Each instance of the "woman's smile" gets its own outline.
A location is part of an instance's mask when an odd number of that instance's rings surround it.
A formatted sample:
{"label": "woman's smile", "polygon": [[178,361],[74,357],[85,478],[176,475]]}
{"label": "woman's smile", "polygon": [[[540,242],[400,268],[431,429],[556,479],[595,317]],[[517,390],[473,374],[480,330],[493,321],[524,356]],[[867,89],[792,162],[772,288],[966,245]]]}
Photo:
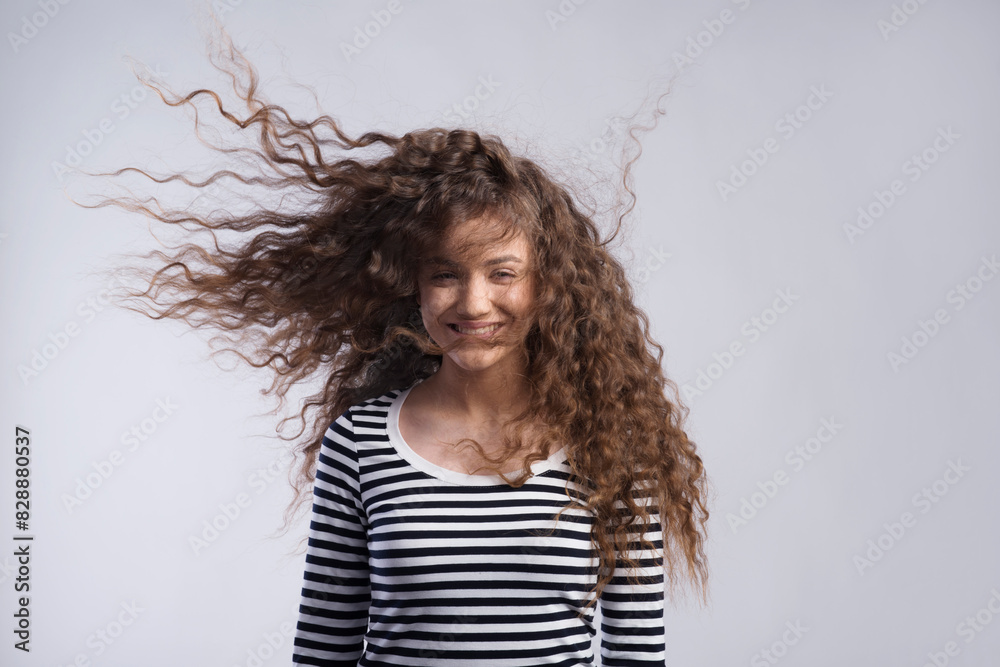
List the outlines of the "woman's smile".
{"label": "woman's smile", "polygon": [[502,326],[502,323],[495,323],[491,325],[473,328],[461,326],[451,322],[448,326],[453,330],[462,335],[469,335],[481,338],[488,338],[497,330]]}

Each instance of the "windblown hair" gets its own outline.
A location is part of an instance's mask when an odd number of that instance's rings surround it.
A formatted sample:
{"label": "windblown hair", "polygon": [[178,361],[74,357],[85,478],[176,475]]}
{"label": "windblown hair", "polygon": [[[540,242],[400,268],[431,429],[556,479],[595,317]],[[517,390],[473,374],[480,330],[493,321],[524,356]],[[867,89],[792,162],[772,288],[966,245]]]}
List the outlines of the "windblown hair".
{"label": "windblown hair", "polygon": [[[296,493],[285,515],[284,527],[309,499],[317,455],[328,426],[351,406],[433,375],[446,351],[427,335],[417,302],[416,274],[427,254],[458,222],[478,218],[494,222],[476,245],[522,233],[531,245],[536,292],[526,340],[528,408],[505,428],[505,448],[491,458],[470,440],[497,475],[519,453],[524,428],[542,423],[542,433],[517,476],[503,479],[517,487],[530,477],[530,466],[565,444],[574,480],[582,480],[588,493],[570,497],[570,504],[593,512],[592,544],[600,557],[595,599],[610,580],[616,563],[637,567],[629,555],[638,534],[644,547],[650,522],[662,522],[664,570],[672,587],[680,564],[704,595],[708,586],[703,540],[707,514],[703,462],[682,427],[685,415],[677,389],[660,368],[664,350],[650,337],[648,316],[636,305],[624,268],[605,247],[618,231],[606,240],[570,194],[535,162],[512,154],[498,137],[463,129],[423,128],[397,136],[372,130],[353,139],[328,114],[306,123],[259,96],[257,72],[227,37],[220,53],[230,68],[211,63],[230,76],[250,115],[238,118],[212,90],[198,89],[185,96],[168,97],[161,86],[146,82],[167,105],[194,107],[196,98],[211,98],[220,115],[242,131],[257,132],[258,147],[209,147],[250,160],[261,172],[252,176],[225,169],[200,182],[178,173],[158,178],[132,166],[99,176],[117,176],[131,170],[157,183],[181,182],[197,189],[226,178],[273,192],[292,190],[306,203],[292,213],[258,206],[246,213],[196,214],[189,209],[165,210],[134,198],[106,198],[92,208],[114,205],[190,231],[210,233],[215,249],[187,241],[172,255],[155,249],[142,257],[159,267],[123,267],[141,275],[148,288],[127,295],[152,309],[127,307],[155,319],[176,318],[196,328],[216,328],[246,363],[274,371],[270,389],[282,400],[291,386],[318,377],[324,386],[304,402],[289,479]],[[383,156],[331,159],[323,151],[332,145],[341,151],[383,150]],[[650,488],[652,503],[636,501],[634,488]],[[234,235],[234,242],[220,245],[216,231]],[[629,195],[629,162],[622,181]],[[319,136],[326,127],[336,138]]]}

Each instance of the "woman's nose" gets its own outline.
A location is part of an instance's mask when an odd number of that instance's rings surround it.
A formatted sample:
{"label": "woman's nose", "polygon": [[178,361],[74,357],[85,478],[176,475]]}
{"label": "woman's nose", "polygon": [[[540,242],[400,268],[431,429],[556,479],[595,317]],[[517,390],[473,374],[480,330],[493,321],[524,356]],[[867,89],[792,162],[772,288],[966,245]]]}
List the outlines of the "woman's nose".
{"label": "woman's nose", "polygon": [[473,276],[463,283],[459,295],[457,307],[459,316],[465,319],[473,320],[486,315],[491,311],[489,286],[485,277],[479,276]]}

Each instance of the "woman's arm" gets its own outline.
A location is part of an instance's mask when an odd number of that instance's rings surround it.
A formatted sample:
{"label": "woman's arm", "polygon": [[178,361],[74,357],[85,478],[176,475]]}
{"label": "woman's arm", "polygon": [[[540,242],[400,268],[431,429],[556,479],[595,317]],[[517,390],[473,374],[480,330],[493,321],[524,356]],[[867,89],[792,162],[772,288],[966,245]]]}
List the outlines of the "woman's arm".
{"label": "woman's arm", "polygon": [[301,603],[293,651],[293,663],[326,667],[356,667],[363,651],[363,638],[367,629],[370,594],[370,580],[367,543],[367,522],[361,501],[357,451],[350,414],[348,410],[332,424],[323,441],[318,456]]}
{"label": "woman's arm", "polygon": [[658,521],[652,521],[645,537],[654,548],[641,551],[637,533],[632,535],[630,556],[639,559],[639,567],[636,574],[640,577],[637,584],[630,583],[624,564],[619,561],[614,577],[603,590],[599,601],[602,615],[601,657],[604,667],[649,667],[665,665],[664,616],[664,577],[662,551],[662,529]]}

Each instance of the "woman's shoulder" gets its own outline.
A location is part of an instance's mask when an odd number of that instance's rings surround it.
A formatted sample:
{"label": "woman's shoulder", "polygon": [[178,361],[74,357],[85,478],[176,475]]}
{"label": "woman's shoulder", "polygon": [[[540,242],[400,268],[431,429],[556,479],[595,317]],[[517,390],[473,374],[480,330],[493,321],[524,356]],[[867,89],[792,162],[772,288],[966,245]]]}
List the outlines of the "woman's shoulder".
{"label": "woman's shoulder", "polygon": [[383,424],[393,403],[401,394],[420,382],[418,380],[404,386],[398,386],[392,389],[386,390],[379,394],[359,401],[350,406],[334,420],[334,424],[339,424],[346,427],[351,427],[359,421],[371,423],[373,419]]}
{"label": "woman's shoulder", "polygon": [[399,386],[384,391],[380,394],[376,396],[372,396],[361,401],[352,406],[348,409],[355,413],[369,411],[387,411],[394,400],[420,382],[420,379],[404,386]]}

